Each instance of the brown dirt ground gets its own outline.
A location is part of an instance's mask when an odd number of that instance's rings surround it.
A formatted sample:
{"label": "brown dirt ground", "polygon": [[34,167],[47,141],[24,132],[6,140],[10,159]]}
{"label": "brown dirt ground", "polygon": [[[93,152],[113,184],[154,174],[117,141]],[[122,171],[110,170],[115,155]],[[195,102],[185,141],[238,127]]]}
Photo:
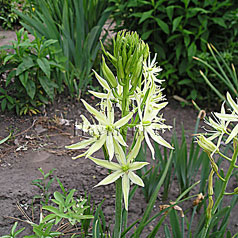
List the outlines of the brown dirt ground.
{"label": "brown dirt ground", "polygon": [[[98,205],[104,198],[103,209],[104,213],[108,222],[112,224],[114,215],[114,200],[115,189],[114,185],[92,188],[108,174],[107,170],[98,167],[89,160],[79,159],[74,161],[70,158],[77,153],[64,149],[65,145],[69,145],[82,139],[82,135],[75,135],[74,124],[75,120],[82,114],[87,114],[81,103],[73,103],[68,99],[62,97],[55,101],[53,105],[48,106],[41,115],[31,117],[29,116],[24,116],[20,118],[11,113],[0,113],[0,139],[6,137],[10,131],[14,132],[12,138],[6,143],[0,146],[0,203],[1,207],[0,218],[0,236],[8,234],[15,220],[8,217],[13,217],[24,220],[26,220],[17,207],[18,203],[31,218],[31,205],[33,196],[39,193],[39,190],[31,184],[32,180],[42,177],[38,169],[40,166],[46,173],[52,169],[57,169],[54,173],[61,181],[67,190],[75,188],[78,190],[77,195],[83,196],[85,192],[92,195],[92,200]],[[175,129],[178,137],[181,137],[181,123],[183,123],[187,138],[190,139],[193,132],[197,117],[197,113],[192,107],[186,107],[182,108],[178,102],[170,99],[169,104],[163,111],[167,124],[173,125],[176,118],[176,125]],[[139,188],[129,207],[129,222],[134,221],[141,216],[146,206],[145,198]],[[234,235],[238,230],[238,215],[236,206],[229,223],[229,228]],[[169,200],[174,201],[179,194],[179,189],[175,181],[172,189],[169,195]],[[154,209],[154,213],[159,210],[158,206],[165,203],[160,200],[160,193]],[[164,135],[169,142],[172,136],[172,132],[166,132]],[[69,125],[61,125],[61,118],[69,120]],[[53,183],[51,191],[60,190],[56,183]],[[153,222],[141,237],[146,237],[146,233],[153,228]],[[5,44],[5,38],[0,35],[0,45]],[[30,235],[30,227],[26,225],[27,227],[24,234]],[[96,152],[95,157],[102,158],[102,152]],[[230,185],[231,189],[237,186],[237,180]],[[157,237],[164,237],[161,231]],[[196,214],[196,220],[199,220],[199,214]],[[186,205],[189,210],[192,205]],[[34,214],[36,220],[39,214]],[[19,229],[24,224],[20,222]],[[188,218],[192,213],[188,212]],[[92,98],[88,98],[93,102]]]}

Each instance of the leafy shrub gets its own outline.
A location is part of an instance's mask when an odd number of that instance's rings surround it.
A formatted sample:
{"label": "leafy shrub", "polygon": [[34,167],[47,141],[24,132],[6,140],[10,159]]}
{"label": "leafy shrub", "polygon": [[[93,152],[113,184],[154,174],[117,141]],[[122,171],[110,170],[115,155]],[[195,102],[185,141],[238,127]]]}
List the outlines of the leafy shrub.
{"label": "leafy shrub", "polygon": [[0,82],[0,95],[1,109],[2,111],[15,109],[17,114],[21,115],[26,113],[35,114],[38,112],[37,107],[48,103],[49,99],[53,101],[56,89],[60,90],[62,86],[61,82],[54,79],[53,75],[55,69],[63,69],[61,65],[57,63],[54,57],[54,50],[53,45],[57,42],[54,40],[49,40],[45,41],[44,38],[35,37],[34,41],[30,41],[27,32],[26,33],[23,28],[17,32],[17,41],[13,41],[11,45],[4,46],[0,48],[5,50],[8,49],[9,51],[4,57],[1,65],[0,66],[0,74],[7,72],[7,74],[4,80],[3,74]]}
{"label": "leafy shrub", "polygon": [[29,16],[18,11],[17,13],[21,18],[23,20],[22,25],[31,33],[35,32],[40,37],[44,36],[46,40],[53,39],[58,41],[58,48],[61,49],[61,54],[67,58],[67,61],[65,62],[66,74],[62,75],[71,95],[74,96],[80,97],[81,92],[84,92],[91,79],[91,71],[99,49],[100,47],[99,39],[104,25],[110,13],[109,11],[105,11],[107,4],[107,0],[71,0],[67,1],[61,0],[42,0],[38,1],[32,0],[31,2],[35,9],[34,13],[30,16]]}
{"label": "leafy shrub", "polygon": [[191,57],[207,51],[206,44],[208,42],[213,44],[223,50],[230,49],[234,49],[237,35],[237,29],[238,21],[236,8],[237,2],[231,0],[221,1],[211,1],[185,0],[181,1],[171,0],[167,1],[131,0],[127,1],[123,0],[112,0],[114,12],[114,17],[117,22],[118,28],[125,28],[131,30],[135,30],[141,35],[142,39],[147,41],[153,50],[158,53],[158,59],[159,63],[164,69],[160,78],[167,78],[166,82],[169,87],[169,91],[173,94],[177,93],[181,96],[185,96],[189,99],[203,98],[209,92]]}
{"label": "leafy shrub", "polygon": [[23,0],[1,0],[0,3],[0,25],[5,29],[13,29],[15,25],[19,25],[19,19],[18,15],[14,12],[14,10],[27,11],[29,10],[29,4],[27,4],[27,2]]}

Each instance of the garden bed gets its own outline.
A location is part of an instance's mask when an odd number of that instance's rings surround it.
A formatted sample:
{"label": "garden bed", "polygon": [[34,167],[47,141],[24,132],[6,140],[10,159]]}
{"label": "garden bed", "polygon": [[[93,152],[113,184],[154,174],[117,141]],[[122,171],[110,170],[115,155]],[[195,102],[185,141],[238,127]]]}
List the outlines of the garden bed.
{"label": "garden bed", "polygon": [[[64,147],[78,141],[83,137],[77,134],[74,129],[75,120],[82,114],[87,114],[81,102],[73,104],[70,100],[61,98],[52,105],[46,108],[44,114],[32,117],[26,116],[19,118],[12,114],[7,113],[0,115],[0,139],[6,137],[10,131],[14,131],[14,136],[6,143],[0,146],[0,181],[1,185],[0,196],[1,209],[0,220],[0,235],[4,235],[9,233],[12,226],[16,220],[10,217],[23,220],[27,220],[16,206],[19,205],[28,215],[32,219],[31,205],[33,197],[39,193],[38,189],[30,183],[35,179],[42,177],[38,169],[41,167],[46,173],[55,168],[54,176],[55,174],[67,189],[78,189],[77,195],[83,196],[85,192],[92,195],[92,200],[97,206],[104,198],[103,209],[107,221],[113,225],[115,191],[114,184],[95,188],[93,187],[107,175],[107,170],[98,167],[89,160],[83,158],[73,161],[71,158],[77,151],[73,153]],[[174,118],[176,121],[176,130],[178,138],[181,137],[181,123],[183,123],[188,141],[191,137],[196,121],[197,113],[193,108],[189,107],[181,108],[180,104],[171,98],[168,105],[164,110],[164,114],[167,124],[173,125]],[[129,222],[134,221],[140,217],[146,206],[144,196],[140,189],[139,189],[129,207]],[[233,211],[232,218],[228,227],[233,233],[237,232],[238,218],[238,214]],[[173,186],[169,195],[169,200],[174,201],[179,194],[179,189],[174,180]],[[192,200],[187,203],[180,206],[185,210],[188,209],[186,216],[190,217],[192,210]],[[168,201],[162,201],[159,193],[158,199],[154,208],[154,212],[159,211],[159,205],[168,203]],[[52,184],[51,191],[60,190],[56,182]],[[166,132],[165,137],[169,142],[171,140],[172,132]],[[102,152],[97,152],[94,157],[103,158]],[[229,186],[234,189],[237,186],[236,181]],[[30,225],[24,232],[29,235],[30,229]],[[34,219],[37,220],[39,215],[38,213],[34,213]],[[148,226],[147,231],[153,228],[153,224]],[[24,223],[25,222],[19,222],[19,229]],[[88,99],[94,103],[93,97]],[[194,219],[198,219],[197,215]]]}

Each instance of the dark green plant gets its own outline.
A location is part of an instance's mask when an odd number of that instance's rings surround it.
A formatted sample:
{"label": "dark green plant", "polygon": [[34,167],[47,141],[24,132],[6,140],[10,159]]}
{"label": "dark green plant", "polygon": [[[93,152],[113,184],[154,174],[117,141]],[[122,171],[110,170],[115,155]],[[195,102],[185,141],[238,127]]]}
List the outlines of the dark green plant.
{"label": "dark green plant", "polygon": [[119,29],[124,28],[130,30],[135,30],[141,35],[142,39],[147,41],[152,49],[158,53],[157,58],[159,64],[163,69],[162,73],[159,78],[166,78],[167,89],[172,94],[178,94],[189,99],[208,99],[210,93],[203,81],[199,76],[197,68],[192,59],[192,57],[202,52],[206,52],[206,42],[212,42],[215,46],[224,50],[231,49],[235,47],[233,42],[236,42],[238,18],[236,12],[237,4],[234,0],[218,1],[212,1],[184,0],[180,1],[172,0],[167,1],[161,0],[157,1],[143,0],[111,0],[114,18],[116,21]]}
{"label": "dark green plant", "polygon": [[0,65],[0,74],[7,72],[7,76],[5,81],[2,76],[0,83],[0,95],[1,109],[2,111],[15,109],[18,115],[27,114],[25,113],[35,114],[39,112],[37,108],[42,105],[47,103],[53,100],[57,89],[58,91],[62,91],[62,83],[54,75],[57,70],[63,70],[63,68],[55,57],[55,51],[53,47],[57,40],[44,40],[44,37],[40,38],[36,36],[34,40],[30,41],[27,32],[26,33],[23,28],[17,32],[16,31],[17,41],[12,41],[12,45],[7,45],[0,47],[0,50],[9,50],[3,59]]}
{"label": "dark green plant", "polygon": [[40,204],[43,205],[48,205],[50,198],[50,197],[52,194],[50,191],[50,187],[54,180],[56,178],[52,177],[52,175],[55,170],[55,169],[50,170],[48,173],[45,173],[42,169],[42,168],[37,169],[39,170],[42,176],[42,178],[33,180],[32,183],[32,185],[35,185],[40,191],[40,195],[35,195],[33,198],[33,204],[36,199],[40,199]]}
{"label": "dark green plant", "polygon": [[47,205],[43,206],[42,209],[49,211],[51,213],[45,217],[44,216],[43,222],[48,222],[46,221],[54,220],[55,225],[56,225],[63,219],[67,219],[72,226],[73,226],[85,219],[93,219],[93,215],[86,215],[85,216],[84,211],[90,207],[88,206],[84,206],[87,201],[86,199],[75,199],[73,194],[77,191],[75,189],[71,189],[67,195],[64,195],[58,192],[54,192],[54,197],[51,201],[55,203],[58,207]]}
{"label": "dark green plant", "polygon": [[50,221],[46,222],[40,221],[40,224],[31,224],[33,229],[34,235],[24,236],[24,238],[37,238],[41,237],[44,238],[48,237],[52,238],[55,237],[59,237],[62,233],[58,231],[53,231],[53,221]]}
{"label": "dark green plant", "polygon": [[1,26],[5,29],[12,29],[16,26],[19,25],[19,16],[13,11],[18,10],[19,10],[23,12],[28,12],[30,7],[30,6],[27,1],[23,0],[0,0],[0,26]]}
{"label": "dark green plant", "polygon": [[[40,37],[44,36],[46,40],[53,39],[58,41],[57,48],[62,50],[60,54],[68,59],[65,63],[66,73],[60,76],[64,81],[68,88],[70,95],[78,97],[85,91],[92,78],[91,75],[91,70],[100,47],[99,39],[101,35],[104,25],[110,14],[110,12],[105,10],[107,6],[107,0],[72,0],[68,1],[60,0],[43,0],[37,1],[33,0],[30,2],[34,5],[35,11],[31,16],[26,15],[18,11],[17,14],[22,18],[22,24],[29,32],[33,33],[35,32]],[[102,39],[103,41],[106,37],[106,33]]]}

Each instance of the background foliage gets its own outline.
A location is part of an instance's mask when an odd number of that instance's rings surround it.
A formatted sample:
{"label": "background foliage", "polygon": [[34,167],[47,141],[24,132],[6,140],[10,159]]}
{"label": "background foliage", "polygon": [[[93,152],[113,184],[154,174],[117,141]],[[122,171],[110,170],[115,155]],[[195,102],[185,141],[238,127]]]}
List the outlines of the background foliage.
{"label": "background foliage", "polygon": [[66,57],[65,65],[66,73],[63,75],[59,75],[59,77],[63,77],[66,84],[72,97],[76,95],[78,98],[84,92],[91,80],[91,70],[94,64],[100,45],[99,39],[104,25],[111,12],[105,10],[107,6],[107,0],[78,0],[71,0],[67,1],[61,0],[39,0],[41,1],[30,0],[30,2],[35,9],[30,16],[17,11],[17,14],[21,17],[23,26],[31,33],[35,32],[40,37],[44,36],[46,40],[53,39],[58,41],[58,47],[61,51],[60,55]]}
{"label": "background foliage", "polygon": [[12,29],[16,26],[19,25],[19,18],[17,14],[13,11],[18,10],[24,12],[28,12],[30,6],[26,0],[1,0],[0,3],[0,26],[4,29]]}
{"label": "background foliage", "polygon": [[216,1],[212,1],[184,0],[180,1],[172,0],[167,1],[161,0],[157,1],[141,0],[109,0],[112,4],[114,12],[114,18],[117,23],[117,29],[125,28],[126,29],[136,31],[141,35],[142,39],[147,41],[152,49],[158,53],[158,62],[164,69],[160,78],[166,78],[167,89],[170,94],[177,94],[188,99],[197,99],[208,100],[212,98],[210,90],[205,84],[203,78],[198,74],[199,70],[192,58],[194,56],[200,56],[207,52],[207,43],[212,43],[218,50],[231,55],[237,51],[237,27],[238,23],[237,10],[238,3],[234,0]]}
{"label": "background foliage", "polygon": [[44,104],[47,104],[49,100],[53,100],[57,89],[58,91],[62,90],[62,83],[55,76],[56,70],[63,70],[62,66],[55,58],[55,50],[53,45],[57,42],[54,40],[45,40],[36,36],[32,42],[29,38],[27,32],[26,33],[23,28],[16,33],[17,41],[13,41],[11,45],[0,47],[3,51],[8,50],[6,54],[3,56],[2,63],[0,63],[0,74],[2,74],[0,84],[0,97],[1,109],[2,111],[14,109],[18,115],[27,114],[25,113],[36,114],[38,111],[38,107]]}

